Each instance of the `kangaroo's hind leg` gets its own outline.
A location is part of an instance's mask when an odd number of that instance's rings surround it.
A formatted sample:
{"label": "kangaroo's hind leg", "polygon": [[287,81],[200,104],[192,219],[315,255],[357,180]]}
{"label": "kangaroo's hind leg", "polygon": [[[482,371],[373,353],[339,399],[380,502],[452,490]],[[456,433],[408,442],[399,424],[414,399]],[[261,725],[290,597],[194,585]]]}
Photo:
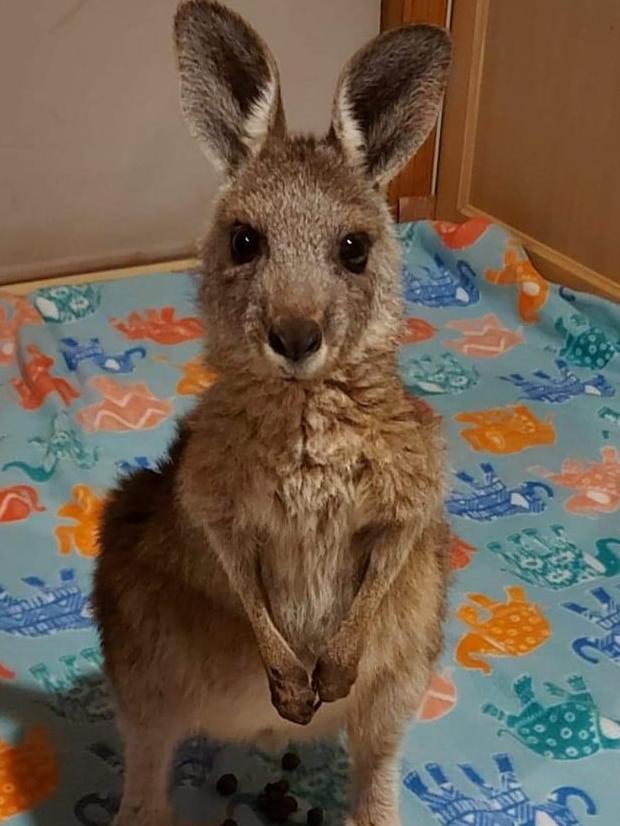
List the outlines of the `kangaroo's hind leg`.
{"label": "kangaroo's hind leg", "polygon": [[184,734],[170,713],[152,714],[148,722],[143,718],[139,720],[129,720],[125,715],[121,721],[121,728],[125,744],[125,771],[123,795],[119,812],[114,822],[114,826],[173,826],[174,820],[168,797],[169,776],[172,757],[175,747]]}

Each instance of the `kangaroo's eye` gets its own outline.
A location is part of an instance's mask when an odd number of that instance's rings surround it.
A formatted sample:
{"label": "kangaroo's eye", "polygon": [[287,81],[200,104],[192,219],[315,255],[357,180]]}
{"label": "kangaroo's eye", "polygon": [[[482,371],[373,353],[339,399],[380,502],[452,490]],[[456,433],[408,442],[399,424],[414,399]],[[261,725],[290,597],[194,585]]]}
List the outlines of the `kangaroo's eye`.
{"label": "kangaroo's eye", "polygon": [[363,232],[345,234],[341,239],[339,245],[339,257],[343,265],[351,272],[357,274],[363,273],[366,267],[371,244],[369,236]]}
{"label": "kangaroo's eye", "polygon": [[231,253],[233,260],[236,264],[243,264],[248,263],[257,258],[260,253],[262,244],[262,237],[259,232],[249,225],[245,224],[240,224],[233,227],[230,238],[230,243]]}

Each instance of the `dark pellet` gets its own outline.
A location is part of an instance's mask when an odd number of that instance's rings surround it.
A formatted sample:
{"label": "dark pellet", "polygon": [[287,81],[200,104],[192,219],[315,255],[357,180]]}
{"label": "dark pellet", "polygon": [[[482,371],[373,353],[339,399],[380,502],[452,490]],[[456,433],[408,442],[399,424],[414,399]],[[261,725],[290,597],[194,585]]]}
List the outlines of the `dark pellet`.
{"label": "dark pellet", "polygon": [[282,800],[274,801],[270,802],[269,806],[266,812],[268,819],[273,823],[286,823],[290,813],[282,798]]}
{"label": "dark pellet", "polygon": [[282,798],[282,805],[288,809],[289,814],[295,813],[298,809],[298,804],[296,799],[290,795],[286,795],[286,796]]}
{"label": "dark pellet", "polygon": [[299,766],[301,762],[300,758],[295,753],[289,752],[284,755],[281,762],[282,768],[284,771],[291,772],[296,770]]}
{"label": "dark pellet", "polygon": [[238,826],[236,821],[232,819],[228,818],[220,825],[223,826]]}
{"label": "dark pellet", "polygon": [[281,780],[275,783],[267,783],[264,790],[269,800],[279,800],[288,792],[289,788],[287,781]]}
{"label": "dark pellet", "polygon": [[322,808],[317,807],[312,809],[307,812],[307,822],[308,826],[319,826],[323,823],[324,817],[324,813]]}
{"label": "dark pellet", "polygon": [[219,794],[226,797],[231,796],[237,791],[238,783],[236,776],[233,774],[226,774],[221,776],[216,785],[216,789]]}

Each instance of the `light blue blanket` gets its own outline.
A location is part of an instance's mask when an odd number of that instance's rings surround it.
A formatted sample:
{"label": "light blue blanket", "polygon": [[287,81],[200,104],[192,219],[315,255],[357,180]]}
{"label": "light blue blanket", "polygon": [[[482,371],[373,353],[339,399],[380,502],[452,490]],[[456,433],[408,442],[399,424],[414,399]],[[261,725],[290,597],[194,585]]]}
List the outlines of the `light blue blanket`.
{"label": "light blue blanket", "polygon": [[[408,321],[400,356],[403,383],[443,413],[455,477],[447,503],[453,526],[452,562],[455,573],[445,653],[419,717],[408,733],[402,757],[402,809],[404,826],[618,826],[620,809],[620,307],[546,284],[503,230],[475,220],[459,227],[427,222],[399,227],[405,251],[403,286]],[[88,286],[41,289],[26,299],[0,298],[0,816],[15,826],[96,826],[110,823],[122,783],[122,765],[88,602],[97,520],[106,489],[121,472],[156,461],[172,433],[173,421],[214,378],[196,361],[202,328],[193,308],[193,276],[165,273]],[[281,777],[278,758],[195,740],[181,749],[174,766],[175,800],[184,821],[216,826],[229,816],[243,826],[264,823],[255,800],[264,783]],[[341,824],[346,798],[346,760],[339,743],[302,751],[302,765],[289,778],[301,808],[291,821],[303,823],[308,807],[323,806],[328,824]],[[213,784],[227,770],[239,776],[239,792],[227,800],[217,795]]]}

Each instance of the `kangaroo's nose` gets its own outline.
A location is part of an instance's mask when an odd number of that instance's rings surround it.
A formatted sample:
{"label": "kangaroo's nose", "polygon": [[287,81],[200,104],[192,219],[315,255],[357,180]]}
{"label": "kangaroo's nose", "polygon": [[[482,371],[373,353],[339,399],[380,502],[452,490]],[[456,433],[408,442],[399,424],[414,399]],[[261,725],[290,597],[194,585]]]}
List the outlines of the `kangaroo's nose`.
{"label": "kangaroo's nose", "polygon": [[293,362],[298,362],[303,360],[320,349],[322,342],[322,329],[315,321],[303,319],[286,319],[272,326],[268,335],[268,342],[273,351]]}

